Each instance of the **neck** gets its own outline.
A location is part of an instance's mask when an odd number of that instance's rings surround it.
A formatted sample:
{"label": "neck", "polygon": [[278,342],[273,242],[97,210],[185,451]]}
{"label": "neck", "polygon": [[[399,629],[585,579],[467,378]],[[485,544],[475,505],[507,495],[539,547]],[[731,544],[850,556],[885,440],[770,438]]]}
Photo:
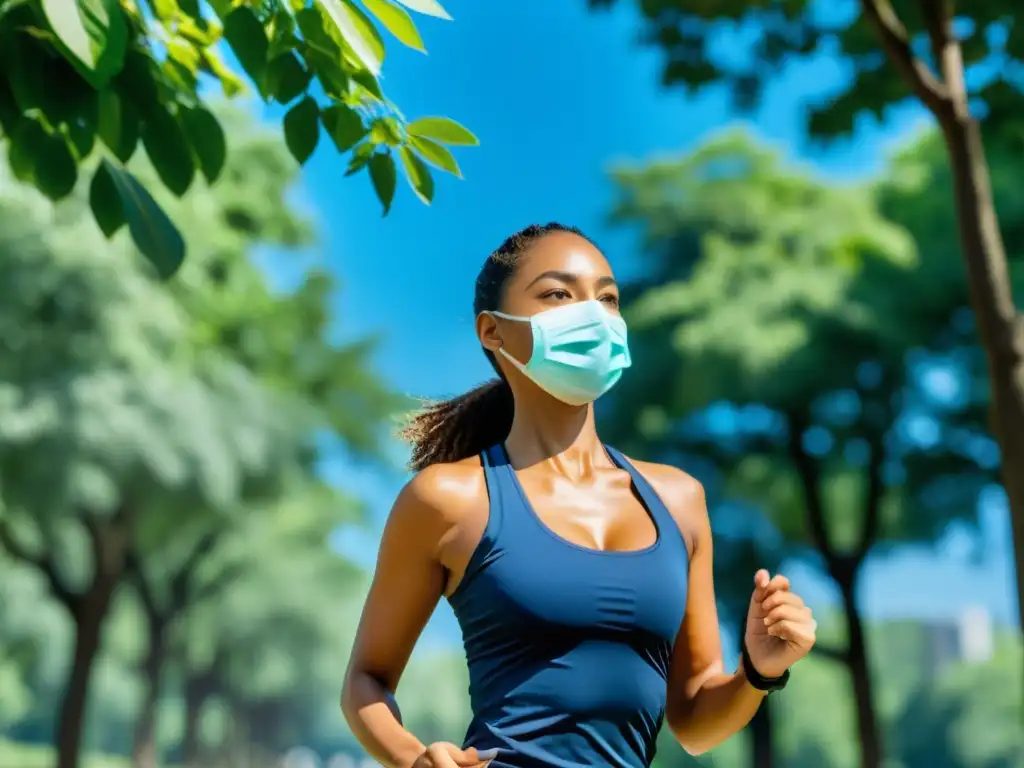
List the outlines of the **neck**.
{"label": "neck", "polygon": [[541,409],[516,408],[511,429],[505,443],[510,459],[515,467],[522,468],[546,462],[553,471],[572,477],[577,477],[586,473],[596,465],[608,464],[608,460],[596,430],[592,405],[582,406],[571,406],[558,402]]}

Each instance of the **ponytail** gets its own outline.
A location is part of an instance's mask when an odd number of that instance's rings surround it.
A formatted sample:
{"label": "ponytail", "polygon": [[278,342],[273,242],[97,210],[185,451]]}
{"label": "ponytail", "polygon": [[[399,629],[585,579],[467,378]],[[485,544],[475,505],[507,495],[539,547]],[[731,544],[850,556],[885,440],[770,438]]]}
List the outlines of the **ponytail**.
{"label": "ponytail", "polygon": [[413,415],[400,432],[399,436],[413,447],[409,465],[412,470],[419,471],[433,464],[455,462],[478,454],[505,439],[511,429],[514,412],[514,402],[511,388],[503,378],[495,378],[462,395],[443,401],[427,403],[423,409]]}

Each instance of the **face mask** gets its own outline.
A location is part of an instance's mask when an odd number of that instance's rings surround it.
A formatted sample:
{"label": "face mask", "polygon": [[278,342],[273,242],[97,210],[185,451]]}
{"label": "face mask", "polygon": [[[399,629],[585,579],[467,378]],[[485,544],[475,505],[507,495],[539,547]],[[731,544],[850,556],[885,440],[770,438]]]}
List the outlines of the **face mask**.
{"label": "face mask", "polygon": [[527,317],[510,316],[493,310],[490,314],[508,320],[530,323],[533,337],[533,351],[526,365],[515,359],[502,348],[498,351],[537,385],[554,397],[570,405],[583,405],[593,402],[613,387],[631,363],[627,342],[626,324],[622,318],[608,312],[598,300],[591,300],[562,306]]}

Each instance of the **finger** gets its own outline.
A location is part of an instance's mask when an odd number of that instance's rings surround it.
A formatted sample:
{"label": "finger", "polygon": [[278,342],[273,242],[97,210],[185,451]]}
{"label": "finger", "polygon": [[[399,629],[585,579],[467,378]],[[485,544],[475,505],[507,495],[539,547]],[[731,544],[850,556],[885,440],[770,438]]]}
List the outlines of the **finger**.
{"label": "finger", "polygon": [[470,746],[469,750],[456,750],[452,756],[459,765],[464,766],[486,765],[488,763],[498,757],[498,750],[478,750]]}
{"label": "finger", "polygon": [[779,591],[789,591],[790,587],[790,583],[788,578],[780,574],[778,574],[771,579],[765,588],[765,595],[766,597]]}
{"label": "finger", "polygon": [[455,761],[449,752],[443,745],[433,745],[427,749],[427,755],[431,762],[432,768],[459,768],[459,764]]}
{"label": "finger", "polygon": [[784,605],[791,605],[799,607],[804,607],[804,601],[799,596],[792,592],[785,590],[770,593],[761,604],[762,609],[766,614],[775,608]]}
{"label": "finger", "polygon": [[498,749],[493,749],[481,751],[471,747],[465,750],[461,750],[456,748],[449,748],[449,753],[458,766],[475,766],[484,764],[496,758],[498,754]]}
{"label": "finger", "polygon": [[759,603],[764,600],[766,595],[765,590],[770,580],[769,572],[765,569],[759,569],[754,576],[754,582],[755,588],[753,598],[755,602]]}
{"label": "finger", "polygon": [[769,627],[781,621],[787,620],[798,622],[802,621],[806,622],[810,620],[809,610],[801,606],[785,605],[781,605],[768,612],[764,619],[764,624]]}
{"label": "finger", "polygon": [[808,649],[814,644],[816,624],[813,620],[807,622],[788,620],[782,620],[767,629],[768,634],[777,637],[802,649]]}

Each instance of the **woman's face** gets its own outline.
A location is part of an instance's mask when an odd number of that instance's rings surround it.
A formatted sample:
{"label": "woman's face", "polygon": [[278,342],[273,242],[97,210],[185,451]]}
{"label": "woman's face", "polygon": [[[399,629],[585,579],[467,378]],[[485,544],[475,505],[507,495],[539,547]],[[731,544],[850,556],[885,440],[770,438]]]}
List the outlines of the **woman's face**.
{"label": "woman's face", "polygon": [[[532,245],[520,258],[515,274],[506,285],[500,311],[508,315],[526,317],[571,303],[597,299],[610,313],[619,314],[619,291],[608,262],[600,251],[586,239],[571,233],[555,232],[546,235]],[[477,329],[482,345],[492,353],[503,347],[516,359],[524,363],[529,360],[533,347],[531,328],[528,323],[497,319],[484,312],[477,320]]]}

